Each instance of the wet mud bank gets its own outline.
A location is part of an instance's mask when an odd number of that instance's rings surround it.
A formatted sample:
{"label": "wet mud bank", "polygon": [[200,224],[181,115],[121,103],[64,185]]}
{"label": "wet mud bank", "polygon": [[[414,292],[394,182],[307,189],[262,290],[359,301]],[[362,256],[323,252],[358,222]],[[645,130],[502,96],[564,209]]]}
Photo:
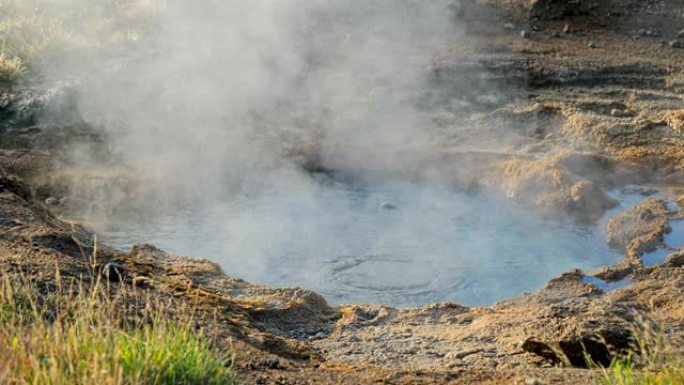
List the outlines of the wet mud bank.
{"label": "wet mud bank", "polygon": [[[472,31],[487,31],[486,38],[473,45],[470,64],[445,56],[435,64],[432,82],[438,86],[433,96],[446,106],[435,119],[445,126],[438,151],[420,159],[413,170],[401,169],[402,177],[420,181],[431,180],[425,169],[439,170],[439,184],[455,190],[496,194],[530,210],[583,223],[594,223],[608,214],[605,243],[625,256],[614,264],[589,271],[570,270],[548,281],[542,289],[484,307],[447,303],[400,309],[379,304],[330,306],[320,294],[297,288],[276,288],[248,283],[213,261],[175,256],[145,243],[124,252],[96,242],[94,232],[76,221],[83,206],[105,215],[135,210],[135,204],[154,203],[154,191],[146,188],[144,175],[137,175],[108,147],[106,134],[74,116],[69,95],[74,85],[48,91],[0,90],[0,261],[6,274],[29,274],[49,287],[57,269],[65,279],[82,280],[94,271],[116,287],[156,296],[198,306],[201,323],[221,335],[219,343],[237,350],[237,367],[248,384],[470,384],[529,383],[533,378],[549,384],[590,383],[593,373],[586,368],[585,354],[604,365],[615,355],[634,348],[639,326],[648,320],[674,341],[684,337],[684,257],[682,235],[684,188],[684,76],[684,51],[661,41],[676,38],[677,31],[639,32],[653,27],[611,28],[596,20],[614,3],[624,6],[614,20],[632,20],[638,7],[628,1],[569,9],[554,1],[537,1],[532,8],[511,8],[493,1],[483,5],[463,2],[463,13],[472,16]],[[314,145],[292,151],[306,171],[355,174],[323,159]],[[500,132],[505,125],[507,136],[488,142],[475,142],[475,132]],[[468,92],[484,84],[496,85],[498,99]],[[639,197],[631,206],[616,209],[615,192]],[[56,109],[67,111],[51,121],[39,112]],[[659,20],[657,11],[669,18],[668,10],[655,10],[642,23]],[[85,168],[72,154],[98,161]],[[448,123],[465,116],[466,121],[453,131]],[[483,74],[474,88],[467,72]],[[381,171],[392,176],[392,168]]]}

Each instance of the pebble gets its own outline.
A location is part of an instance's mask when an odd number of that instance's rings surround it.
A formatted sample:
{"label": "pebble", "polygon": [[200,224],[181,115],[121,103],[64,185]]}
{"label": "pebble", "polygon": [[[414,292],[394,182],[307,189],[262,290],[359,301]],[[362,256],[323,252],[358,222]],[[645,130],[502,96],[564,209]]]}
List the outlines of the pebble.
{"label": "pebble", "polygon": [[48,197],[45,201],[46,204],[50,206],[57,206],[61,204],[62,202],[62,200],[58,198],[54,197]]}
{"label": "pebble", "polygon": [[526,378],[524,382],[525,385],[544,385],[544,382],[541,380],[537,378]]}
{"label": "pebble", "polygon": [[125,266],[119,263],[115,262],[109,262],[104,265],[102,270],[102,274],[109,279],[114,280],[118,280],[124,274]]}
{"label": "pebble", "polygon": [[392,211],[397,210],[397,206],[392,203],[388,202],[384,202],[379,205],[379,209],[381,210]]}
{"label": "pebble", "polygon": [[279,359],[275,358],[271,359],[267,359],[265,362],[265,365],[270,369],[276,369],[280,366],[280,362]]}
{"label": "pebble", "polygon": [[684,38],[684,29],[680,30],[677,34],[677,37],[680,38]]}
{"label": "pebble", "polygon": [[516,29],[515,28],[515,24],[509,22],[509,23],[504,24],[504,28],[510,30]]}
{"label": "pebble", "polygon": [[631,116],[631,113],[629,111],[618,109],[613,109],[610,111],[610,115],[614,117],[627,117]]}
{"label": "pebble", "polygon": [[658,37],[661,35],[660,31],[656,30],[646,29],[641,29],[637,31],[637,36],[640,37]]}
{"label": "pebble", "polygon": [[678,40],[672,40],[667,44],[672,48],[684,48],[684,44],[682,41]]}
{"label": "pebble", "polygon": [[597,45],[595,41],[591,40],[589,40],[586,45],[588,46],[586,47],[592,48],[592,49],[597,47]]}
{"label": "pebble", "polygon": [[326,334],[323,332],[319,332],[313,336],[312,336],[308,339],[313,340],[319,340],[324,339],[326,338]]}
{"label": "pebble", "polygon": [[571,28],[569,24],[565,24],[564,28],[563,29],[563,33],[567,34],[571,32]]}
{"label": "pebble", "polygon": [[520,32],[520,36],[525,39],[526,39],[530,38],[530,34],[529,31],[525,30],[523,30]]}

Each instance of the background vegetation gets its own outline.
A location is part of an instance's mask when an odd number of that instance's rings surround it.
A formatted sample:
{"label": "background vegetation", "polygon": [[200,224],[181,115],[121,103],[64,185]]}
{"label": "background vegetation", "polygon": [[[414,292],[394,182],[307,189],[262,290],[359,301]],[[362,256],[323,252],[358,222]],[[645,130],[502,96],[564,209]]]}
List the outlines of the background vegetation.
{"label": "background vegetation", "polygon": [[139,43],[154,27],[159,15],[167,8],[164,0],[0,0],[0,80],[15,81],[22,77],[43,75],[57,72],[71,76],[75,76],[82,72],[87,63],[104,55],[116,56],[126,52]]}

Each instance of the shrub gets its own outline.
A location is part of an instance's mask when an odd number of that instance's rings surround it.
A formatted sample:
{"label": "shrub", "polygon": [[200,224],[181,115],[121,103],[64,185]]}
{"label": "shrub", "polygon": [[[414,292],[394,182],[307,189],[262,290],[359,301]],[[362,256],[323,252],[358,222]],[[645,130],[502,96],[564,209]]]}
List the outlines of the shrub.
{"label": "shrub", "polygon": [[24,66],[22,61],[19,57],[15,56],[11,58],[4,53],[0,55],[0,80],[14,80],[18,78],[26,72],[26,68]]}

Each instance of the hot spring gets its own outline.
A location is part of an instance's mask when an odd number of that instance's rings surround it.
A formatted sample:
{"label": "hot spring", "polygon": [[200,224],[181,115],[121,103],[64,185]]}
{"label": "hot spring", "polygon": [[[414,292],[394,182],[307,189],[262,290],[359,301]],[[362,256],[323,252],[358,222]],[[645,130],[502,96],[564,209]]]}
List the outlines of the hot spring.
{"label": "hot spring", "polygon": [[550,278],[575,268],[586,270],[616,263],[623,257],[620,252],[609,249],[605,240],[605,225],[608,217],[644,198],[636,195],[612,194],[622,203],[601,221],[590,225],[544,216],[497,196],[403,182],[347,183],[321,176],[314,178],[306,188],[276,188],[232,195],[213,204],[189,205],[142,215],[138,218],[93,225],[105,243],[123,249],[137,243],[151,243],[173,254],[207,258],[220,264],[226,274],[256,283],[277,286],[296,286],[322,293],[331,304],[354,303],[379,303],[397,306],[414,306],[447,301],[470,305],[487,305],[541,288]]}

